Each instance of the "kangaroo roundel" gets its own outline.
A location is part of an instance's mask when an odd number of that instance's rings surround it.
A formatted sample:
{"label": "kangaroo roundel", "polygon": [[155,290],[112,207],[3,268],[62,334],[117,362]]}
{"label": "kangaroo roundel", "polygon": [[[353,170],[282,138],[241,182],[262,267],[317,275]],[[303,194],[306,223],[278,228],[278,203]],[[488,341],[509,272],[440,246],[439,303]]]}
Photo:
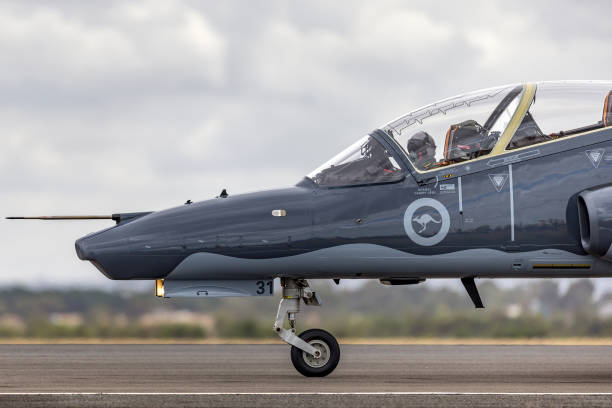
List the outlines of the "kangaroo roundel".
{"label": "kangaroo roundel", "polygon": [[446,236],[450,227],[450,217],[448,212],[442,203],[432,198],[421,198],[411,203],[407,208],[404,217],[404,228],[409,238],[417,244],[423,246],[430,246],[435,245],[442,241]]}

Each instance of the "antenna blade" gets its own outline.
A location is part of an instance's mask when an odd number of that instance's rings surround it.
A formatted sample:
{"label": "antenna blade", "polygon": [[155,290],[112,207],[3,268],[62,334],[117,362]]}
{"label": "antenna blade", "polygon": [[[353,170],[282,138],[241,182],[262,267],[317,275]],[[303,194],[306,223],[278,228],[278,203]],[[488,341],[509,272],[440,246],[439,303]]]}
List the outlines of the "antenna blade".
{"label": "antenna blade", "polygon": [[27,219],[32,220],[30,219],[43,220],[88,220],[103,219],[107,219],[111,220],[114,219],[112,215],[85,215],[81,216],[18,216],[6,217],[6,219],[19,219],[23,220]]}

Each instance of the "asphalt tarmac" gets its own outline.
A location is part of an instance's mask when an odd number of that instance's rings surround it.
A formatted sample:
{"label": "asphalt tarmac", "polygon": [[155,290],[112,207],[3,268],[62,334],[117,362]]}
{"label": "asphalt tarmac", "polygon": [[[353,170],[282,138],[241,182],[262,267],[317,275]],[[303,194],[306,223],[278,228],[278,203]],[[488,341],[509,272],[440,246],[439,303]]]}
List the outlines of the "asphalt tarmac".
{"label": "asphalt tarmac", "polygon": [[419,345],[393,346],[343,345],[340,363],[336,371],[326,378],[304,378],[295,371],[289,359],[289,347],[280,345],[0,345],[0,406],[205,406],[314,406],[402,406],[407,404],[423,406],[455,405],[478,406],[532,405],[539,406],[612,406],[612,346],[429,346]]}

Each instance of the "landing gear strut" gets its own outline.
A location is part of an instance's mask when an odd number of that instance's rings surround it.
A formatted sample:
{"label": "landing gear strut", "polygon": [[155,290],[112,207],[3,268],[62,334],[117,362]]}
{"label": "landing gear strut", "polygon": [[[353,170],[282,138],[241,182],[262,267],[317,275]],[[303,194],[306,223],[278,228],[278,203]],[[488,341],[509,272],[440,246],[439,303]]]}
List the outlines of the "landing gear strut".
{"label": "landing gear strut", "polygon": [[[321,304],[315,292],[310,289],[307,280],[297,279],[281,278],[282,298],[280,302],[274,327],[275,332],[287,343],[291,345],[291,360],[296,370],[305,376],[312,377],[322,377],[331,373],[336,367],[340,358],[340,350],[337,340],[329,333],[320,329],[312,329],[305,331],[298,336],[295,333],[296,314],[300,311],[300,301],[303,300],[306,305],[320,306]],[[287,330],[283,327],[286,315],[291,329]]]}

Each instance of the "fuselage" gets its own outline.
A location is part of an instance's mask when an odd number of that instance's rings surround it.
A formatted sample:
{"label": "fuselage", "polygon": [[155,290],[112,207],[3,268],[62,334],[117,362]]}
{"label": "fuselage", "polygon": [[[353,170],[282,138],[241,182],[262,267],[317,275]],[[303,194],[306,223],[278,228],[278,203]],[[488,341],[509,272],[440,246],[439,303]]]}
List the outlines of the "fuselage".
{"label": "fuselage", "polygon": [[[582,190],[612,182],[612,159],[604,155],[612,149],[612,128],[604,128],[585,135],[538,145],[420,175],[389,137],[380,130],[371,134],[392,153],[407,174],[399,181],[366,185],[325,188],[306,178],[292,188],[218,198],[152,213],[80,239],[76,244],[79,258],[91,261],[110,279],[242,279],[284,277],[324,278],[418,278],[474,276],[499,277],[612,276],[612,263],[587,255],[580,244],[576,195]],[[586,151],[601,151],[603,156],[595,164]]]}

